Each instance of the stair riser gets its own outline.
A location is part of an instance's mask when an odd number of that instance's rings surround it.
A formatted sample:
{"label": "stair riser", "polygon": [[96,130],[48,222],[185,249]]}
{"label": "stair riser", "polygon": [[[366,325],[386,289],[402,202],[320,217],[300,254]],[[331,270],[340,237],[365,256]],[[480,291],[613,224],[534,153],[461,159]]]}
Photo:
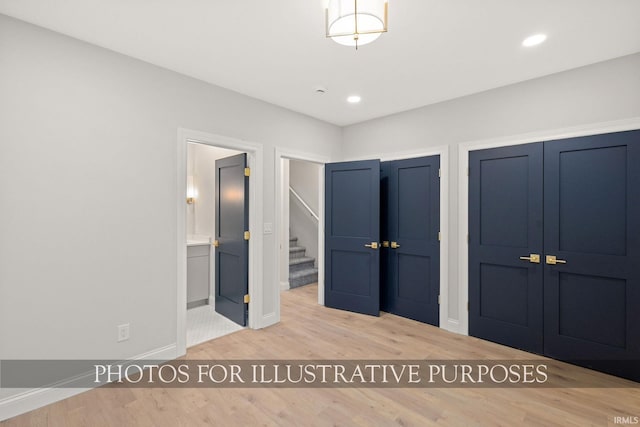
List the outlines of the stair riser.
{"label": "stair riser", "polygon": [[289,259],[294,259],[301,258],[305,256],[305,250],[303,249],[304,250],[290,251],[289,255]]}
{"label": "stair riser", "polygon": [[290,279],[289,282],[290,288],[295,288],[309,284],[317,282],[318,278],[318,274],[317,273],[313,273],[311,274],[299,277],[294,279]]}
{"label": "stair riser", "polygon": [[309,260],[311,261],[295,264],[291,264],[289,267],[289,271],[290,273],[300,271],[307,269],[314,268],[314,260]]}

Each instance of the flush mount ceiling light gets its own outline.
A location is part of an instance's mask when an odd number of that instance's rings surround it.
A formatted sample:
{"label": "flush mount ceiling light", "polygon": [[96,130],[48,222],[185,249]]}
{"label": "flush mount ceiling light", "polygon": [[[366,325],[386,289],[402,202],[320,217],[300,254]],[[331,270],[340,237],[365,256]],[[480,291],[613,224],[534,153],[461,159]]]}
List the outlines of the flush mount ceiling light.
{"label": "flush mount ceiling light", "polygon": [[547,36],[544,34],[536,34],[526,38],[522,43],[522,45],[526,47],[530,47],[538,45],[542,43],[546,40]]}
{"label": "flush mount ceiling light", "polygon": [[354,104],[358,103],[361,101],[361,97],[358,95],[352,95],[347,98],[347,102]]}
{"label": "flush mount ceiling light", "polygon": [[370,43],[377,39],[382,33],[387,32],[387,14],[388,4],[387,0],[329,0],[328,6],[326,10],[326,36],[343,45],[356,47]]}

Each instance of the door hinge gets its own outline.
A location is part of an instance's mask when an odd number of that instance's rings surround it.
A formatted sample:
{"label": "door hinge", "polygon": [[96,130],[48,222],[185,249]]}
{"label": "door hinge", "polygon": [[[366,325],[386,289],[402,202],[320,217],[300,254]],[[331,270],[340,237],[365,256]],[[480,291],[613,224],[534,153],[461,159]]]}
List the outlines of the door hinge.
{"label": "door hinge", "polygon": [[249,231],[245,231],[244,234],[244,240],[248,240],[246,241],[250,240],[250,233]]}
{"label": "door hinge", "polygon": [[441,303],[441,297],[442,296],[438,295],[438,305],[442,304]]}
{"label": "door hinge", "polygon": [[467,176],[469,177],[470,175],[470,170],[468,166],[466,169]]}
{"label": "door hinge", "polygon": [[470,241],[469,235],[468,233],[466,237],[467,243],[468,245]]}
{"label": "door hinge", "polygon": [[246,167],[245,169],[244,167],[244,175],[245,177],[249,177],[250,175],[250,168]]}
{"label": "door hinge", "polygon": [[441,241],[441,233],[439,230],[438,235],[438,241]]}
{"label": "door hinge", "polygon": [[244,303],[250,303],[250,296],[249,294],[245,294],[244,297]]}
{"label": "door hinge", "polygon": [[438,176],[441,177],[441,168],[439,168],[438,172]]}
{"label": "door hinge", "polygon": [[471,310],[470,309],[470,304],[471,303],[467,302],[467,311]]}

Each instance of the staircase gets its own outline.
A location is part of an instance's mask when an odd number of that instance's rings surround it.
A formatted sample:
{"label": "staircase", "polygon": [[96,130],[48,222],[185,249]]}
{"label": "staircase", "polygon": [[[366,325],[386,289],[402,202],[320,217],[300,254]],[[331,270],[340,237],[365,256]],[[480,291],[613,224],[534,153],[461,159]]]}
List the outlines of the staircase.
{"label": "staircase", "polygon": [[314,267],[315,259],[310,257],[306,257],[306,248],[298,246],[297,237],[292,237],[289,242],[289,282],[290,288],[295,288],[317,282],[318,278],[318,270]]}

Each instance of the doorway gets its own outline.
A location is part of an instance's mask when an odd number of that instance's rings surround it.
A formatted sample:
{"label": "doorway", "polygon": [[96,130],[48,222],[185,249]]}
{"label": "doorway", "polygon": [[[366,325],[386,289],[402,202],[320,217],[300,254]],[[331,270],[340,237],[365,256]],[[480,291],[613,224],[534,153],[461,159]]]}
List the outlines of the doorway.
{"label": "doorway", "polygon": [[[248,288],[250,297],[245,298],[251,302],[248,306],[248,327],[256,330],[269,322],[263,315],[263,293],[260,285],[263,274],[262,251],[263,193],[259,184],[263,179],[263,147],[259,144],[187,129],[179,129],[177,141],[177,196],[176,200],[177,212],[177,270],[176,303],[177,316],[176,327],[176,358],[186,354],[187,344],[187,205],[187,188],[188,184],[187,163],[189,142],[245,153],[248,170],[248,200],[249,206],[248,213],[249,235],[250,239],[248,245]],[[210,275],[217,269],[211,269]]]}
{"label": "doorway", "polygon": [[[317,283],[317,292],[313,293],[317,296],[318,304],[324,305],[324,165],[329,159],[324,157],[289,151],[278,148],[275,153],[276,171],[276,255],[277,260],[276,279],[281,291],[285,291],[308,284]],[[280,302],[278,294],[277,309],[279,318]]]}
{"label": "doorway", "polygon": [[[246,245],[229,244],[230,235],[238,234],[235,240],[242,239],[242,232],[249,227],[245,222],[248,213],[245,208],[245,184],[244,169],[247,155],[238,151],[189,141],[187,148],[187,211],[186,215],[187,247],[187,348],[239,330],[246,324],[244,311],[235,307],[242,301],[242,296],[227,295],[227,289],[246,288]],[[224,245],[220,245],[222,231],[226,240]],[[239,251],[228,251],[235,246],[240,246]],[[237,225],[233,220],[239,217],[242,223]],[[233,226],[242,230],[225,230]],[[242,257],[242,263],[234,262]],[[227,197],[227,192],[234,197]],[[244,283],[231,283],[236,281]]]}
{"label": "doorway", "polygon": [[[314,162],[294,159],[282,159],[283,195],[283,229],[288,229],[289,234],[287,240],[289,244],[288,250],[283,248],[282,253],[283,259],[288,259],[281,274],[282,289],[286,290],[317,284],[318,280],[319,235],[321,226],[319,212],[322,165]],[[286,194],[288,189],[288,199]]]}
{"label": "doorway", "polygon": [[377,160],[366,160],[326,164],[326,282],[325,298],[329,307],[378,316],[381,310],[434,325],[439,327],[440,313],[441,202],[440,198],[441,180],[440,155],[381,162]]}
{"label": "doorway", "polygon": [[473,151],[469,155],[469,331],[471,335],[640,381],[640,367],[636,364],[640,354],[640,314],[633,308],[640,305],[640,267],[637,262],[640,244],[636,238],[640,230],[640,131],[627,131]]}

